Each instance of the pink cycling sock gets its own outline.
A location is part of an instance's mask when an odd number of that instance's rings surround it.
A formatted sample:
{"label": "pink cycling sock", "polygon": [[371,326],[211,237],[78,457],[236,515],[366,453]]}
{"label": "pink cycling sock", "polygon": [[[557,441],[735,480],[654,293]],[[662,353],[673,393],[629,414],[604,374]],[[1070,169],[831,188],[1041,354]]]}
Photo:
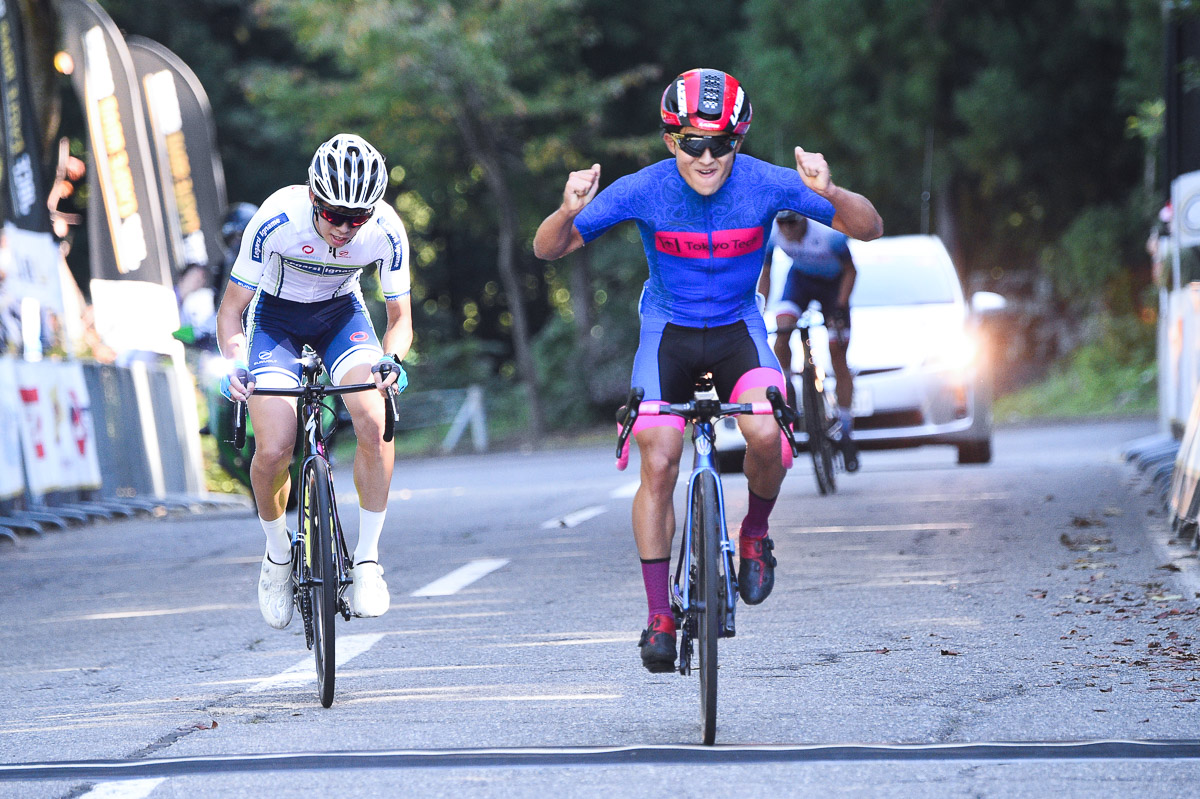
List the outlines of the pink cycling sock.
{"label": "pink cycling sock", "polygon": [[748,511],[742,523],[740,535],[741,538],[755,539],[765,537],[768,531],[768,518],[775,504],[777,498],[765,499],[749,491]]}
{"label": "pink cycling sock", "polygon": [[648,605],[648,623],[652,621],[655,615],[673,616],[669,599],[669,567],[670,557],[659,559],[641,560],[642,573]]}

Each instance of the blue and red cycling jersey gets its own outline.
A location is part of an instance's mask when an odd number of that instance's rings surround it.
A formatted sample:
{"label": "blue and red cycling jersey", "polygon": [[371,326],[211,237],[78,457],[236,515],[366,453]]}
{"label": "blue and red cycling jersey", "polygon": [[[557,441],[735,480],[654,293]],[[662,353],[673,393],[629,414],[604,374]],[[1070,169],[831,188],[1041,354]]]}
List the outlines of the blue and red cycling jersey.
{"label": "blue and red cycling jersey", "polygon": [[739,154],[725,183],[711,196],[700,195],[685,183],[673,159],[667,159],[619,179],[595,196],[573,221],[586,244],[621,221],[632,220],[638,225],[649,268],[640,308],[641,315],[688,327],[715,327],[746,319],[748,315],[760,316],[755,303],[755,289],[763,264],[766,235],[778,210],[791,210],[828,226],[835,213],[831,203],[805,186],[797,171]]}

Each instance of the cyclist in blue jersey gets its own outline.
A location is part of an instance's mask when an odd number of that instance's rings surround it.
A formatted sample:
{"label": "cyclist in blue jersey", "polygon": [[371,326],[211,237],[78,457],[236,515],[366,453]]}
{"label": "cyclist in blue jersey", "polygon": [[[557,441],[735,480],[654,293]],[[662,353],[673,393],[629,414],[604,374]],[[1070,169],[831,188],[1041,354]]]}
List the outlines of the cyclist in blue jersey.
{"label": "cyclist in blue jersey", "polygon": [[[764,234],[779,210],[790,209],[858,239],[882,236],[882,221],[869,199],[833,184],[824,155],[795,148],[795,169],[780,167],[738,153],[751,122],[752,107],[737,79],[717,69],[693,69],[678,76],[667,87],[660,104],[664,144],[672,157],[617,180],[600,192],[600,164],[569,173],[560,206],[540,224],[533,244],[537,257],[554,260],[583,246],[623,220],[638,226],[650,272],[639,305],[642,323],[631,383],[645,389],[645,402],[678,403],[690,400],[696,376],[710,371],[721,400],[746,402],[764,399],[768,385],[784,386],[778,361],[770,348],[755,289],[763,264]],[[675,658],[675,624],[669,601],[669,557],[676,523],[672,500],[683,446],[683,421],[677,417],[642,415],[632,430],[641,455],[641,484],[633,502],[633,526],[647,598],[648,623],[639,641],[643,665],[652,672],[672,670]],[[760,604],[773,589],[775,560],[767,522],[785,474],[779,431],[772,417],[744,415],[737,419],[747,443],[745,471],[749,487],[748,510],[739,530],[739,591],[748,604]]]}
{"label": "cyclist in blue jersey", "polygon": [[790,340],[800,316],[813,300],[820,304],[827,332],[831,364],[835,375],[841,436],[838,441],[847,471],[853,472],[858,470],[857,448],[853,440],[853,417],[852,413],[853,379],[847,361],[851,332],[849,300],[857,275],[845,235],[788,210],[777,215],[765,249],[763,270],[758,292],[769,297],[773,250],[778,248],[791,258],[792,264],[775,310],[777,331],[774,349],[783,369],[786,381],[790,384],[792,356]]}
{"label": "cyclist in blue jersey", "polygon": [[[290,185],[272,194],[250,218],[217,315],[217,336],[222,353],[236,365],[226,382],[227,397],[247,401],[256,445],[249,475],[266,544],[258,586],[260,612],[271,627],[283,628],[292,620],[291,543],[284,516],[297,423],[296,405],[291,398],[253,395],[256,387],[297,387],[301,381],[299,354],[307,343],[319,354],[335,384],[374,382],[382,390],[393,383],[402,391],[408,380],[400,363],[412,343],[408,234],[393,208],[382,199],[389,178],[383,156],[362,137],[342,133],[318,146],[309,168],[307,185]],[[359,500],[359,533],[351,570],[350,607],[355,614],[366,617],[380,616],[391,604],[378,553],[394,462],[394,447],[382,441],[384,410],[379,398],[360,393],[341,397],[351,415],[357,442],[353,473]],[[377,267],[388,317],[381,347],[359,289],[360,273]]]}

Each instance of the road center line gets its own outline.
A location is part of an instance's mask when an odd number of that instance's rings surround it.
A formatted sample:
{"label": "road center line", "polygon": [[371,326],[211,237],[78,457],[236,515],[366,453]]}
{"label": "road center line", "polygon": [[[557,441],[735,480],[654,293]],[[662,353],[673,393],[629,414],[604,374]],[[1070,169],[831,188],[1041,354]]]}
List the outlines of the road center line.
{"label": "road center line", "polygon": [[[307,683],[316,680],[315,662],[313,658],[309,657],[280,673],[256,683],[247,690],[257,692]],[[354,658],[370,649],[373,645],[383,638],[385,634],[338,635],[336,645],[336,664],[339,668]]]}
{"label": "road center line", "polygon": [[640,479],[623,485],[613,490],[609,496],[614,499],[625,498],[632,498],[636,493],[640,485]]}
{"label": "road center line", "polygon": [[453,594],[472,583],[509,563],[509,559],[480,559],[471,562],[428,584],[412,592],[410,596],[445,596]]}
{"label": "road center line", "polygon": [[151,794],[154,789],[166,780],[164,777],[99,783],[91,790],[81,795],[80,799],[143,799]]}
{"label": "road center line", "polygon": [[607,507],[598,505],[583,508],[549,520],[541,524],[541,529],[570,528],[576,526],[584,521],[595,517],[606,512]]}
{"label": "road center line", "polygon": [[811,534],[834,533],[906,532],[933,531],[968,530],[973,529],[973,522],[934,522],[932,523],[898,524],[854,525],[782,528],[781,533]]}

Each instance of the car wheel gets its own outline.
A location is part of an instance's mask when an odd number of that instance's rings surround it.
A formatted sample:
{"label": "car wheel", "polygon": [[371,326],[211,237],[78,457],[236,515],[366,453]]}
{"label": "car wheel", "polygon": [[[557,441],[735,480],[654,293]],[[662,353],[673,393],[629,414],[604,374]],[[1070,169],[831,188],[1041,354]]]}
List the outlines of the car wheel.
{"label": "car wheel", "polygon": [[958,464],[986,464],[991,462],[992,456],[991,439],[968,442],[958,445]]}
{"label": "car wheel", "polygon": [[744,463],[745,451],[741,449],[735,450],[716,451],[716,461],[719,473],[737,473],[743,471]]}

